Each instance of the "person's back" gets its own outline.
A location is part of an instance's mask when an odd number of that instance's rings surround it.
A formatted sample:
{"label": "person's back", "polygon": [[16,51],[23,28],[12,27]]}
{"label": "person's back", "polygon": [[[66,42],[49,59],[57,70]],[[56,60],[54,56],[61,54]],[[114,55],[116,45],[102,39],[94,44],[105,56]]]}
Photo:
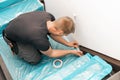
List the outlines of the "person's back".
{"label": "person's back", "polygon": [[27,13],[26,13],[19,16],[10,22],[5,30],[6,33],[9,38],[14,41],[18,41],[22,42],[21,41],[25,43],[27,42],[28,43],[32,43],[34,40],[35,38],[35,42],[37,38],[38,40],[42,37],[41,36],[45,37],[45,39],[47,39],[46,37],[48,36],[45,36],[49,33],[47,28],[46,23],[48,20],[52,20],[53,22],[54,18],[54,17],[48,13],[43,11],[42,12],[38,11],[33,12]]}

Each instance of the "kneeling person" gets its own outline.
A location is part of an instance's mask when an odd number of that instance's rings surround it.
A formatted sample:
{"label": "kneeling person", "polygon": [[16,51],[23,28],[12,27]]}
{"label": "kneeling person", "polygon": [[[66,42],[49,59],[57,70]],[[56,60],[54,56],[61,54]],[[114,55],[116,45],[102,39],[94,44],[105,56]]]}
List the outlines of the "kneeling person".
{"label": "kneeling person", "polygon": [[[55,19],[53,15],[47,12],[43,11],[33,11],[35,12],[31,12],[23,14],[20,15],[11,21],[10,21],[8,25],[4,31],[3,33],[4,35],[4,39],[8,42],[6,43],[10,44],[12,49],[15,53],[26,61],[30,63],[35,64],[39,63],[41,59],[41,54],[48,55],[46,56],[53,57],[59,57],[64,56],[70,54],[74,54],[80,56],[82,55],[82,51],[72,50],[56,50],[51,48],[50,43],[47,36],[49,35],[51,38],[60,43],[71,47],[78,47],[78,43],[74,41],[72,42],[68,42],[62,38],[62,36],[67,35],[74,32],[75,30],[75,28],[73,20],[69,17],[62,17],[56,20]],[[11,44],[12,42],[12,46]]]}

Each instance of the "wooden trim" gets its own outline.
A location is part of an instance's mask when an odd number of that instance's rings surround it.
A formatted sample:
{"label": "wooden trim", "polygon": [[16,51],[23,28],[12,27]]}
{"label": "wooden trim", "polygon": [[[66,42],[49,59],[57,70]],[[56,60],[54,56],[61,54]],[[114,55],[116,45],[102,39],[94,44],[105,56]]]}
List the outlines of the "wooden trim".
{"label": "wooden trim", "polygon": [[0,67],[1,67],[6,79],[9,80],[13,80],[5,64],[0,54]]}
{"label": "wooden trim", "polygon": [[5,76],[1,67],[0,68],[0,80],[6,80]]}
{"label": "wooden trim", "polygon": [[85,54],[87,52],[92,54],[93,55],[98,55],[99,56],[112,65],[113,69],[115,72],[120,71],[120,61],[111,57],[108,56],[101,53],[88,48],[84,47],[85,46],[80,46],[80,48]]}

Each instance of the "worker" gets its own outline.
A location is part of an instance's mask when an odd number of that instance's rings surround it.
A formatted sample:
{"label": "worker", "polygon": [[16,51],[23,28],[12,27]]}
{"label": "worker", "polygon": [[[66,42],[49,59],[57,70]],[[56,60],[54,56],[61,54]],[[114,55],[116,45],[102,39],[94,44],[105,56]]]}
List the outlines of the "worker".
{"label": "worker", "polygon": [[55,18],[51,13],[44,11],[32,11],[34,12],[30,12],[22,14],[17,17],[9,22],[7,26],[3,31],[3,35],[5,40],[11,48],[13,52],[14,53],[18,55],[19,57],[32,64],[36,64],[40,62],[42,58],[41,55],[45,55],[50,57],[55,58],[63,56],[70,54],[74,54],[78,56],[80,56],[84,53],[82,51],[72,50],[57,50],[52,48],[50,43],[48,37],[49,36],[56,41],[67,46],[72,47],[78,47],[78,43],[75,41],[69,42],[65,40],[62,36],[67,35],[71,33],[74,33],[75,29],[74,23],[72,19],[71,18],[67,16],[61,17],[55,20]]}

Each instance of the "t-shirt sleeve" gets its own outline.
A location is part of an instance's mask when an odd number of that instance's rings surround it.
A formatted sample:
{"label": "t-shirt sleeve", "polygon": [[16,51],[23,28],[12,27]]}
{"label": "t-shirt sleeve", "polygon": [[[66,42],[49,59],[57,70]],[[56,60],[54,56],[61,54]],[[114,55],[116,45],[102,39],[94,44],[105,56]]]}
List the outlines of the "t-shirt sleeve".
{"label": "t-shirt sleeve", "polygon": [[54,21],[55,19],[55,17],[51,14],[49,12],[50,18],[51,16],[51,21]]}
{"label": "t-shirt sleeve", "polygon": [[43,40],[36,40],[36,41],[32,43],[35,48],[39,50],[46,51],[49,49],[50,45],[49,41],[47,40],[41,39]]}

